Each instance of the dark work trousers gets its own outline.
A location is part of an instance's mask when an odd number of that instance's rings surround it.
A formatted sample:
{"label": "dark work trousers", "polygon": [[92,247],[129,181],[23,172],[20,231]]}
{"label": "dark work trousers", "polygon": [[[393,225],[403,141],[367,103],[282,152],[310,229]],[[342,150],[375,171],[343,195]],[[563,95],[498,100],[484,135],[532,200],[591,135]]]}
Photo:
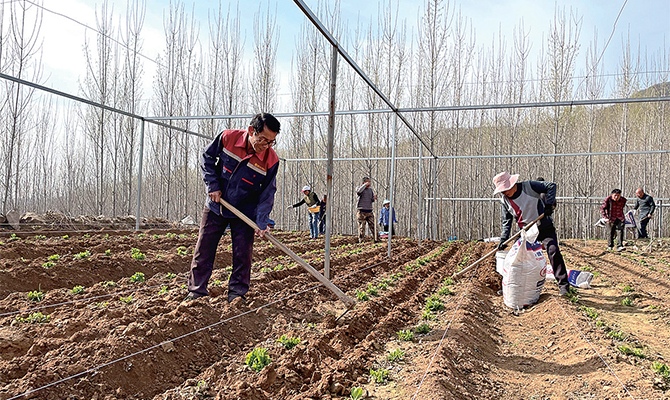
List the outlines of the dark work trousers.
{"label": "dark work trousers", "polygon": [[203,214],[197,243],[194,251],[189,278],[188,287],[189,292],[208,295],[207,285],[212,273],[218,244],[225,231],[226,227],[230,225],[232,240],[232,247],[233,259],[232,272],[229,279],[229,285],[228,298],[230,302],[236,297],[244,296],[249,289],[252,258],[252,251],[255,231],[240,219],[236,218],[224,218],[205,207]]}
{"label": "dark work trousers", "polygon": [[648,224],[650,220],[650,218],[645,218],[641,220],[640,221],[640,227],[638,231],[638,237],[639,239],[644,238],[648,238],[647,227]]}
{"label": "dark work trousers", "polygon": [[539,228],[539,234],[537,240],[542,243],[548,255],[550,263],[554,272],[555,277],[559,287],[564,288],[562,287],[569,288],[568,274],[566,266],[558,245],[558,241],[555,229],[552,223],[548,225]]}
{"label": "dark work trousers", "polygon": [[[383,231],[388,232],[389,230],[389,226],[387,225],[383,225]],[[392,227],[392,236],[395,236],[395,223]]]}
{"label": "dark work trousers", "polygon": [[615,220],[608,223],[608,228],[609,226],[610,232],[608,238],[608,247],[614,247],[614,237],[618,232],[618,246],[623,246],[624,232],[625,226],[624,221],[619,220]]}

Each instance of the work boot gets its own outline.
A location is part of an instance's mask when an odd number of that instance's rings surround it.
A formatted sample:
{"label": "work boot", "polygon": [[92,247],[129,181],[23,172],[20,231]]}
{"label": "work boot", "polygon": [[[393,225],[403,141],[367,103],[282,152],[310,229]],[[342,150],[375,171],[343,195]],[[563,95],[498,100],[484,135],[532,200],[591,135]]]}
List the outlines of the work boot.
{"label": "work boot", "polygon": [[189,292],[189,293],[182,301],[182,302],[186,302],[194,300],[198,298],[207,296],[208,295],[193,292]]}
{"label": "work boot", "polygon": [[559,295],[562,296],[568,296],[570,293],[569,287],[563,286],[559,288]]}

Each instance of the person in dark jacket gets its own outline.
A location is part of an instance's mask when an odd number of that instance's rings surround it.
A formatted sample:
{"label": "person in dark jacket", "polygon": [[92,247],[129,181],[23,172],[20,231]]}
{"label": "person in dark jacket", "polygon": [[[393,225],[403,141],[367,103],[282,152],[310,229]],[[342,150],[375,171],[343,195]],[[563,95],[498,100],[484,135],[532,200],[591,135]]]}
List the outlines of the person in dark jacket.
{"label": "person in dark jacket", "polygon": [[656,207],[653,198],[644,192],[642,188],[638,188],[635,193],[637,197],[635,204],[634,209],[639,210],[639,214],[640,226],[638,230],[638,239],[648,238],[647,227],[649,222],[652,217]]}
{"label": "person in dark jacket", "polygon": [[[559,295],[566,295],[569,291],[568,271],[558,245],[558,240],[551,216],[554,209],[556,189],[556,184],[552,182],[529,181],[517,182],[519,175],[511,175],[505,171],[493,177],[493,182],[496,188],[493,194],[502,193],[502,230],[500,242],[498,249],[502,250],[507,246],[503,243],[508,240],[510,236],[513,219],[516,219],[519,229],[534,221],[543,213],[544,217],[538,223],[539,234],[537,240],[542,243],[547,252],[549,260],[559,287]],[[541,194],[545,194],[545,200],[541,200]]]}
{"label": "person in dark jacket", "polygon": [[362,177],[362,183],[356,190],[356,195],[358,196],[357,211],[357,217],[359,228],[359,242],[363,241],[365,237],[365,225],[368,224],[374,242],[378,242],[379,240],[375,231],[375,222],[372,203],[378,198],[370,187],[371,183],[369,177]]}
{"label": "person in dark jacket", "polygon": [[[208,295],[207,286],[212,273],[218,244],[225,230],[229,225],[231,230],[233,261],[228,287],[228,302],[240,297],[246,302],[245,295],[249,289],[254,233],[262,238],[268,230],[269,215],[273,207],[279,158],[272,148],[280,129],[280,122],[272,114],[261,113],[254,116],[247,130],[224,130],[203,150],[201,158],[201,168],[208,195],[208,199],[203,214],[198,237],[191,264],[188,285],[189,294],[184,300],[191,300]],[[225,200],[257,224],[259,229],[255,231],[220,203],[221,199]]]}
{"label": "person in dark jacket", "polygon": [[601,213],[607,224],[609,229],[608,242],[608,250],[612,250],[614,247],[614,236],[618,231],[618,242],[617,251],[625,251],[624,242],[625,217],[624,210],[627,200],[627,199],[621,195],[621,189],[614,189],[608,197],[604,201],[601,207]]}
{"label": "person in dark jacket", "polygon": [[302,188],[301,192],[305,197],[299,202],[288,207],[288,209],[295,208],[305,204],[307,205],[309,214],[309,226],[311,238],[316,239],[319,233],[319,217],[321,214],[321,203],[316,193],[312,191],[310,186],[308,184]]}

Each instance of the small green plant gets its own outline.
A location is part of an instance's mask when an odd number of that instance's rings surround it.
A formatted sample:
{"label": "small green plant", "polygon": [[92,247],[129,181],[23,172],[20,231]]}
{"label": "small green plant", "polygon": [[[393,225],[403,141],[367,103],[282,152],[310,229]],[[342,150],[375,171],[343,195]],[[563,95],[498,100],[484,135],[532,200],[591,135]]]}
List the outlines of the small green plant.
{"label": "small green plant", "polygon": [[407,341],[413,341],[414,339],[414,332],[413,332],[410,330],[400,330],[397,334],[400,340]]}
{"label": "small green plant", "polygon": [[656,372],[658,374],[662,376],[667,380],[670,379],[670,369],[667,365],[660,362],[654,361],[651,366],[652,370]]}
{"label": "small green plant", "polygon": [[356,290],[356,296],[358,299],[359,300],[364,301],[368,301],[369,299],[367,292]]}
{"label": "small green plant", "polygon": [[581,311],[585,313],[589,318],[594,319],[594,320],[598,318],[598,314],[596,310],[592,308],[584,306],[582,306],[578,309]]}
{"label": "small green plant", "polygon": [[69,239],[69,235],[64,235],[63,234],[62,239]]}
{"label": "small green plant", "polygon": [[159,239],[160,237],[161,236],[157,234],[153,234],[153,239]]}
{"label": "small green plant", "polygon": [[126,304],[130,304],[132,303],[134,299],[132,295],[124,297],[125,296],[120,296],[119,299],[120,301]]}
{"label": "small green plant", "polygon": [[633,348],[630,347],[625,345],[620,345],[622,346],[618,346],[618,349],[621,353],[629,355],[633,355],[640,358],[646,358],[646,356],[641,349]]}
{"label": "small green plant", "polygon": [[389,371],[385,369],[381,368],[376,370],[374,369],[370,369],[370,373],[371,379],[374,382],[378,384],[384,384],[388,382],[389,376]]}
{"label": "small green plant", "polygon": [[169,232],[164,235],[168,238],[175,238],[177,235],[173,233]]}
{"label": "small green plant", "polygon": [[145,238],[146,236],[146,234],[145,233],[141,233],[139,234],[138,235],[138,239],[140,239],[140,240]]}
{"label": "small green plant", "polygon": [[350,399],[353,400],[359,400],[363,398],[363,394],[364,392],[363,388],[359,387],[352,387],[351,392]]}
{"label": "small green plant", "polygon": [[452,278],[450,277],[448,277],[444,279],[443,284],[446,286],[450,286],[454,284],[454,282]]}
{"label": "small green plant", "polygon": [[159,291],[158,294],[160,295],[168,293],[169,291],[168,287],[163,285]]}
{"label": "small green plant", "polygon": [[59,260],[60,256],[59,254],[55,254],[53,255],[52,255],[48,257],[48,261],[52,261],[55,262]]}
{"label": "small green plant", "polygon": [[627,297],[622,300],[622,305],[630,307],[634,306],[633,305],[633,300],[631,298]]}
{"label": "small green plant", "polygon": [[131,248],[131,257],[136,260],[140,261],[145,259],[146,257],[146,255],[136,248]]}
{"label": "small green plant", "polygon": [[107,281],[101,284],[103,285],[101,286],[106,287],[114,287],[118,285],[113,281]]}
{"label": "small green plant", "polygon": [[71,293],[76,295],[78,294],[82,294],[86,291],[85,290],[84,286],[79,285],[72,288]]}
{"label": "small green plant", "polygon": [[11,242],[20,240],[20,236],[19,238],[15,233],[12,233],[8,239],[8,242]]}
{"label": "small green plant", "polygon": [[107,256],[111,256],[111,251],[112,250],[108,249],[106,250],[105,250],[104,254]]}
{"label": "small green plant", "polygon": [[630,285],[626,285],[622,287],[622,291],[625,292],[633,292],[634,290]]}
{"label": "small green plant", "polygon": [[424,310],[422,315],[422,319],[425,320],[434,320],[438,317],[429,310]]}
{"label": "small green plant", "polygon": [[109,302],[96,302],[95,304],[94,302],[93,308],[106,308],[108,306]]}
{"label": "small green plant", "polygon": [[415,332],[419,334],[425,334],[431,331],[430,325],[426,324],[427,323],[422,323],[415,328]]}
{"label": "small green plant", "polygon": [[267,354],[267,350],[263,348],[256,348],[247,354],[245,360],[245,364],[254,371],[259,372],[266,366],[272,362],[271,358]]}
{"label": "small green plant", "polygon": [[271,272],[272,270],[273,269],[266,267],[262,267],[264,268],[261,268],[260,272],[267,273],[267,272]]}
{"label": "small green plant", "polygon": [[378,296],[378,290],[370,283],[369,282],[367,293],[371,295],[372,296]]}
{"label": "small green plant", "polygon": [[443,296],[453,295],[454,293],[449,287],[445,286],[443,286],[437,291],[438,295]]}
{"label": "small green plant", "polygon": [[171,272],[166,274],[166,279],[173,279],[177,276],[175,275],[177,274],[171,273]]}
{"label": "small green plant", "polygon": [[426,303],[425,308],[425,309],[433,312],[441,310],[445,308],[444,304],[440,301],[439,297],[438,297],[434,295],[429,297]]}
{"label": "small green plant", "polygon": [[614,339],[622,341],[625,340],[626,336],[626,334],[625,333],[621,331],[612,330],[607,333],[607,335],[610,337]]}
{"label": "small green plant", "polygon": [[214,286],[221,286],[223,285],[223,281],[217,279],[217,280],[212,281],[211,285]]}
{"label": "small green plant", "polygon": [[389,362],[402,361],[404,358],[405,352],[401,349],[396,349],[388,354],[386,358]]}
{"label": "small green plant", "polygon": [[29,323],[33,324],[40,323],[46,323],[50,321],[51,317],[52,316],[42,314],[41,312],[30,313],[27,318],[22,318],[18,316],[16,318],[17,321],[23,323]]}
{"label": "small green plant", "polygon": [[90,234],[85,234],[84,233],[83,238],[90,238]]}
{"label": "small green plant", "polygon": [[53,262],[49,261],[42,264],[42,266],[43,268],[48,269],[54,266],[56,264]]}
{"label": "small green plant", "polygon": [[36,235],[35,238],[37,240],[45,240],[48,238],[44,235]]}
{"label": "small green plant", "polygon": [[91,255],[90,251],[88,250],[86,250],[86,251],[78,253],[73,256],[75,260],[76,259],[86,259],[90,257]]}
{"label": "small green plant", "polygon": [[144,273],[140,272],[137,272],[131,276],[130,279],[131,282],[143,282],[145,281],[145,277]]}
{"label": "small green plant", "polygon": [[44,294],[41,290],[41,286],[39,289],[38,287],[38,291],[30,291],[27,296],[28,300],[38,302],[42,301],[44,298]]}
{"label": "small green plant", "polygon": [[187,256],[188,254],[188,249],[184,246],[179,246],[177,249],[177,254],[181,256]]}
{"label": "small green plant", "polygon": [[273,268],[275,269],[273,270],[277,271],[286,269],[286,268],[283,264],[279,264]]}
{"label": "small green plant", "polygon": [[285,349],[289,350],[301,343],[301,339],[298,337],[289,337],[286,335],[282,335],[280,339],[276,340],[281,343]]}

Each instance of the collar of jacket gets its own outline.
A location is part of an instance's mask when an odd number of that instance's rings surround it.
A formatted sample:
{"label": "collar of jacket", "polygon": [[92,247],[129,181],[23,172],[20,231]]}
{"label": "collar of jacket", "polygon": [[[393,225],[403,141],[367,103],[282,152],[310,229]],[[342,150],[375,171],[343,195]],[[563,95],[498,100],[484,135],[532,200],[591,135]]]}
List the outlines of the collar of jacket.
{"label": "collar of jacket", "polygon": [[[246,142],[249,135],[248,131],[242,135],[238,138],[234,145],[236,147],[244,149],[245,153],[247,152]],[[261,161],[265,161],[265,159],[271,147],[268,147],[263,151],[259,153],[250,153],[247,157],[251,156],[255,154],[260,160]]]}

